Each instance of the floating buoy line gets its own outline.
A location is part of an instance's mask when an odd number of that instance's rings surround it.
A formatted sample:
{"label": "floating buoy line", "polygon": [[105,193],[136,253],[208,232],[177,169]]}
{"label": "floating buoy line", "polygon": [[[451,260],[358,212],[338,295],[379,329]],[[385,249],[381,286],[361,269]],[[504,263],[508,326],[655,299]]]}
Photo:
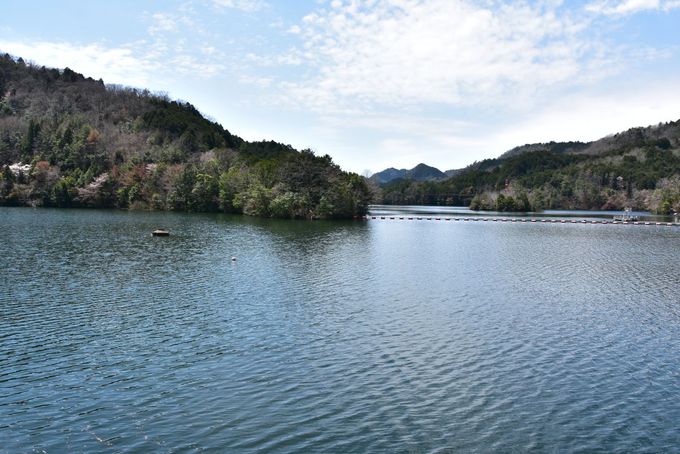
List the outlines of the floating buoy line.
{"label": "floating buoy line", "polygon": [[477,222],[528,223],[549,223],[572,224],[607,225],[634,225],[655,226],[680,227],[680,223],[669,222],[637,221],[603,220],[570,219],[558,218],[518,218],[496,217],[444,217],[422,216],[388,216],[371,215],[358,218],[364,220],[397,220],[420,221]]}

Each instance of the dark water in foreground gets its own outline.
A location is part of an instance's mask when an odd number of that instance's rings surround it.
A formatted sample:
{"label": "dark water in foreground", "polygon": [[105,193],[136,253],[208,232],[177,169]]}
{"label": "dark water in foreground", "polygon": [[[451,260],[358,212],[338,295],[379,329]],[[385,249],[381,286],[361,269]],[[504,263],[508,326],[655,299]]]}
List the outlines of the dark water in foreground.
{"label": "dark water in foreground", "polygon": [[[680,227],[508,223],[362,222],[285,222],[210,215],[0,208],[0,452],[356,452],[533,451],[678,452],[680,443]],[[153,238],[148,234],[157,226],[171,229],[171,238]]]}

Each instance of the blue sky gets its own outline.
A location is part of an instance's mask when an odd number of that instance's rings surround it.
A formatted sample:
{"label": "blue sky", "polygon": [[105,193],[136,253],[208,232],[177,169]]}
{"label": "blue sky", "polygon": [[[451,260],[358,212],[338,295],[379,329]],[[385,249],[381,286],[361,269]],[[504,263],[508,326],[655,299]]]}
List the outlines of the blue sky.
{"label": "blue sky", "polygon": [[390,166],[409,169],[422,161],[443,170],[461,167],[484,158],[495,157],[516,145],[548,140],[591,140],[626,129],[680,119],[680,0],[503,1],[499,0],[294,0],[62,1],[0,0],[0,50],[51,67],[68,67],[106,82],[148,88],[191,103],[232,132],[249,140],[272,139],[332,156],[343,168],[361,173],[378,171]]}

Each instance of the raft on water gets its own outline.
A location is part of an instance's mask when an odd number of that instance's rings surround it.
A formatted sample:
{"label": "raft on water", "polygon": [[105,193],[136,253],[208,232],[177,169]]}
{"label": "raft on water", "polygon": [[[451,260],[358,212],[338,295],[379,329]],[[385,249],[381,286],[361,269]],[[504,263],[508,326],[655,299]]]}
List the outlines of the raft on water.
{"label": "raft on water", "polygon": [[169,236],[170,234],[171,233],[167,230],[163,229],[157,229],[152,232],[152,236]]}

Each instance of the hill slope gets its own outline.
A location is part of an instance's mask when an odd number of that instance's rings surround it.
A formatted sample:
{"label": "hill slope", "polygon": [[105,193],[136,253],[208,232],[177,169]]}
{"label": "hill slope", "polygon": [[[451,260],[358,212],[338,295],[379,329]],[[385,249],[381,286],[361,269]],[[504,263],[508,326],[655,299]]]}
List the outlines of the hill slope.
{"label": "hill slope", "polygon": [[370,196],[364,179],[355,174],[343,172],[328,155],[317,156],[309,150],[297,151],[290,146],[270,141],[248,142],[233,134],[217,123],[206,119],[189,103],[174,101],[146,90],[109,86],[68,69],[60,70],[34,66],[6,54],[0,57],[0,205],[111,207],[193,211],[220,211],[262,216],[308,218],[336,218],[357,216],[365,213]]}
{"label": "hill slope", "polygon": [[472,208],[506,211],[525,211],[545,209],[619,209],[630,207],[664,214],[680,210],[680,120],[645,128],[636,128],[589,143],[573,142],[530,144],[515,148],[496,158],[474,163],[443,181],[433,182],[393,181],[382,188],[383,204],[468,205]]}
{"label": "hill slope", "polygon": [[392,167],[376,173],[369,178],[369,180],[378,185],[384,184],[396,179],[403,178],[409,170],[407,169],[397,169]]}
{"label": "hill slope", "polygon": [[398,179],[402,179],[418,181],[426,181],[446,178],[446,174],[438,169],[427,165],[423,163],[421,163],[411,169],[401,169],[389,168],[377,173],[376,173],[369,178],[370,181],[378,185],[382,185]]}
{"label": "hill slope", "polygon": [[418,181],[425,181],[432,180],[441,179],[446,177],[446,175],[438,169],[427,165],[422,162],[415,167],[407,172],[404,178],[413,180]]}

